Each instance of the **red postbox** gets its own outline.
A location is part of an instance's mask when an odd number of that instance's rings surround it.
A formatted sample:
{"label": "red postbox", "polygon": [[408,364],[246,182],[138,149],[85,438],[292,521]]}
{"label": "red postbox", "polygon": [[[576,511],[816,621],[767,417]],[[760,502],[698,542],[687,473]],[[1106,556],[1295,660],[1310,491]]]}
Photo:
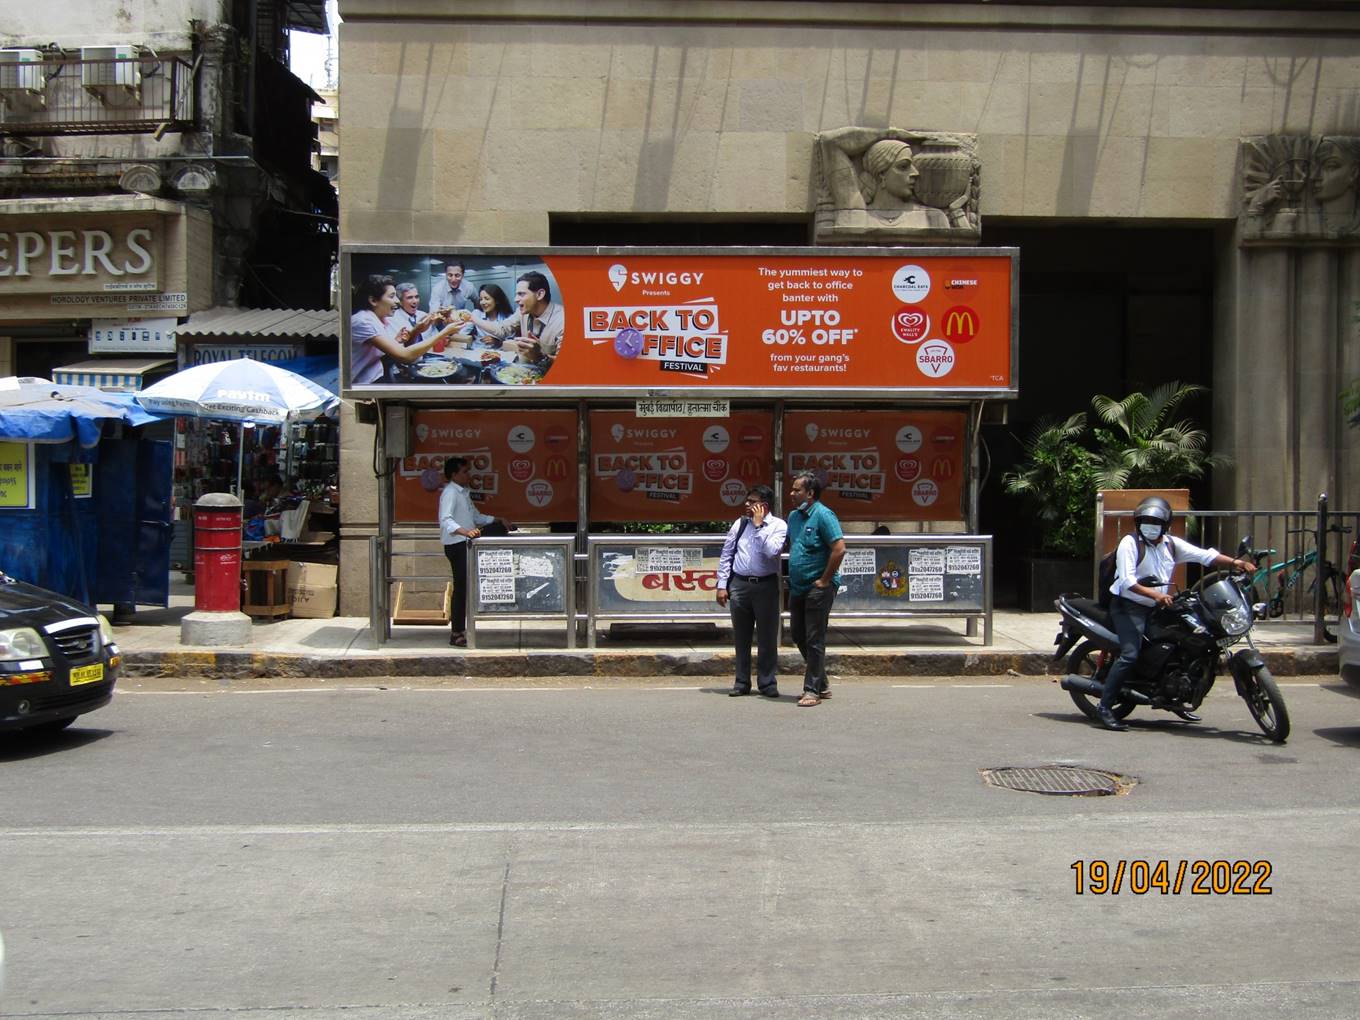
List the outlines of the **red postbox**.
{"label": "red postbox", "polygon": [[195,609],[200,612],[240,612],[242,547],[242,503],[234,495],[223,493],[210,493],[201,498],[194,504],[195,542]]}

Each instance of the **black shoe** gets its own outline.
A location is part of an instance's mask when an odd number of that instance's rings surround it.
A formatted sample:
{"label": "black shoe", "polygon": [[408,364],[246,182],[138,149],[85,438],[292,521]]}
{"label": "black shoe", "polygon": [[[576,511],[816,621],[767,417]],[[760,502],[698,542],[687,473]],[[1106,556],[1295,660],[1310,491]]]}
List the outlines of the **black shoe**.
{"label": "black shoe", "polygon": [[750,692],[749,688],[745,689],[734,687],[728,691],[728,697],[736,697],[748,695]]}
{"label": "black shoe", "polygon": [[773,699],[777,699],[779,695],[777,688],[766,688],[759,691],[761,696]]}
{"label": "black shoe", "polygon": [[1198,722],[1203,719],[1200,715],[1192,711],[1181,709],[1173,709],[1174,714],[1188,722]]}
{"label": "black shoe", "polygon": [[1096,709],[1098,718],[1101,723],[1106,729],[1114,731],[1124,731],[1128,729],[1128,726],[1114,715],[1111,709],[1103,705],[1098,705]]}

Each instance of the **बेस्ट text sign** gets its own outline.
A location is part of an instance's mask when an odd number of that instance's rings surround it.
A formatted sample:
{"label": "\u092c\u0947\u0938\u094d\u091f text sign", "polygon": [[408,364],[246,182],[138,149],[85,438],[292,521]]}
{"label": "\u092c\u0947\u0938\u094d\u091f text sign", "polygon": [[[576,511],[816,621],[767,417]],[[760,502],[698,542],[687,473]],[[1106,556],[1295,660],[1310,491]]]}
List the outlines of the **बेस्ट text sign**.
{"label": "\u092c\u0947\u0938\u094d\u091f text sign", "polygon": [[412,418],[412,455],[399,461],[394,481],[395,520],[405,523],[433,523],[437,519],[439,496],[445,484],[444,465],[446,458],[457,455],[469,459],[471,466],[471,496],[478,511],[519,523],[574,520],[577,515],[577,474],[576,470],[577,414],[573,410],[479,411],[475,413],[442,410],[414,411]]}
{"label": "\u092c\u0947\u0938\u094d\u091f text sign", "polygon": [[895,520],[957,520],[962,517],[966,423],[964,413],[948,411],[788,411],[784,417],[783,446],[786,478],[810,469],[823,483],[822,499],[843,520],[870,521]]}
{"label": "\u092c\u0947\u0938\u094d\u091f text sign", "polygon": [[[447,312],[467,335],[441,352],[430,347],[415,363],[397,361],[367,339],[386,303],[374,295],[373,281],[411,283],[437,301],[439,259],[423,254],[357,252],[349,255],[355,301],[346,339],[348,363],[374,378],[374,358],[385,359],[381,380],[353,388],[363,390],[435,388],[441,400],[509,387],[532,388],[537,395],[634,394],[642,397],[683,393],[748,394],[752,389],[799,392],[851,391],[863,397],[921,394],[1013,395],[1017,387],[1012,326],[1014,251],[985,249],[964,254],[853,254],[842,250],[782,255],[733,255],[676,251],[668,254],[563,254],[541,251],[465,257],[465,282],[480,293],[491,285],[513,303],[501,319],[463,322],[464,309]],[[394,332],[399,320],[392,316],[384,328]]]}
{"label": "\u092c\u0947\u0938\u094d\u091f text sign", "polygon": [[639,419],[630,411],[599,410],[590,412],[590,517],[598,521],[723,521],[734,517],[752,484],[772,484],[773,416],[763,411],[737,411],[721,421],[694,419]]}

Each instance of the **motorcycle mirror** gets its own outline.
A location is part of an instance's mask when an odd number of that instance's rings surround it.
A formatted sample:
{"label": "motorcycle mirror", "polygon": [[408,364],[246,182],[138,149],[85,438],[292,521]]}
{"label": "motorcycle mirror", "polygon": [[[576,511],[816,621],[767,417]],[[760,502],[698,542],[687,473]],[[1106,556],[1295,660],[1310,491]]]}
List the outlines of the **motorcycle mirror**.
{"label": "motorcycle mirror", "polygon": [[1237,554],[1239,558],[1249,555],[1252,550],[1252,536],[1249,534],[1243,537],[1238,547]]}
{"label": "motorcycle mirror", "polygon": [[1252,607],[1253,616],[1258,620],[1266,620],[1268,613],[1268,604],[1264,602],[1254,603]]}

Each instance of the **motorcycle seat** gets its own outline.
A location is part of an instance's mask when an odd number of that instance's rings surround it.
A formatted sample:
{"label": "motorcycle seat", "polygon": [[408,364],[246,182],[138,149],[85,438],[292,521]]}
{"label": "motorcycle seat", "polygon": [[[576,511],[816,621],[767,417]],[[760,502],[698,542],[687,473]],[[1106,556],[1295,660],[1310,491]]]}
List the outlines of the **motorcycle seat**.
{"label": "motorcycle seat", "polygon": [[1071,608],[1081,615],[1109,629],[1113,629],[1112,619],[1108,609],[1101,606],[1095,599],[1090,598],[1066,596],[1066,602]]}

